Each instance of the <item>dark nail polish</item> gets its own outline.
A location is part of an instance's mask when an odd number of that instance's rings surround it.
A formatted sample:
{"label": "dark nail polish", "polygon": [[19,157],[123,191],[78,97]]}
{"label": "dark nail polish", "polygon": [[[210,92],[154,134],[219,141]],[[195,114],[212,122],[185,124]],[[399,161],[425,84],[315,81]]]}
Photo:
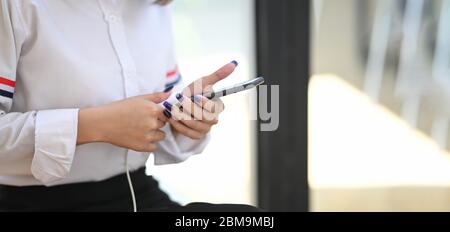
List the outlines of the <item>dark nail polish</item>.
{"label": "dark nail polish", "polygon": [[236,66],[238,66],[238,62],[235,60],[234,60],[230,63],[232,63]]}
{"label": "dark nail polish", "polygon": [[165,116],[169,119],[173,116],[172,115],[168,110],[164,110],[163,112]]}
{"label": "dark nail polish", "polygon": [[165,108],[169,111],[173,110],[172,109],[172,104],[168,103],[170,102],[165,101],[163,104]]}
{"label": "dark nail polish", "polygon": [[183,95],[179,93],[178,94],[177,92],[176,97],[180,102],[183,98]]}
{"label": "dark nail polish", "polygon": [[195,95],[191,97],[191,100],[196,103],[201,103],[201,98],[197,95]]}

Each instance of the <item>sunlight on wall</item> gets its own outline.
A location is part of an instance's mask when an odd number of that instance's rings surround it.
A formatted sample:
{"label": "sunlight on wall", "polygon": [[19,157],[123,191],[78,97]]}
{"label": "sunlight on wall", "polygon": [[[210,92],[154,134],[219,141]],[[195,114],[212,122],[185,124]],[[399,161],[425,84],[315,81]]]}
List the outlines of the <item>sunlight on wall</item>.
{"label": "sunlight on wall", "polygon": [[450,186],[450,154],[440,149],[435,142],[425,135],[409,126],[406,122],[383,107],[373,102],[364,94],[336,76],[332,75],[316,75],[311,80],[309,91],[309,182],[312,188],[347,187],[415,186]]}

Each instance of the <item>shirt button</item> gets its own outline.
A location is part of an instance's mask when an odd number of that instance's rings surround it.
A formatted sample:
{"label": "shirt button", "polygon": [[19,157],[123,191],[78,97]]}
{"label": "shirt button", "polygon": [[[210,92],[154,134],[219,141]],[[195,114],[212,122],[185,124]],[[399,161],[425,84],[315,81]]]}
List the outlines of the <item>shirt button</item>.
{"label": "shirt button", "polygon": [[107,20],[112,23],[115,22],[119,21],[118,20],[118,17],[115,15],[112,14],[107,16]]}

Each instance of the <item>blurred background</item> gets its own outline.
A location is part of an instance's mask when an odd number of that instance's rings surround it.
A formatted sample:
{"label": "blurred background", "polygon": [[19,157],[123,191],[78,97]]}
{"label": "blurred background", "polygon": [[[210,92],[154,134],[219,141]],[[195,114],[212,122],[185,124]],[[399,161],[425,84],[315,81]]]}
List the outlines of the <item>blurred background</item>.
{"label": "blurred background", "polygon": [[181,164],[155,167],[149,162],[149,174],[155,175],[174,200],[182,202],[201,201],[253,204],[273,211],[450,211],[450,138],[449,134],[450,92],[450,0],[312,0],[308,1],[286,0],[175,0],[172,4],[175,39],[180,68],[187,83],[213,71],[217,67],[234,59],[241,63],[236,71],[223,85],[263,75],[269,85],[279,85],[280,126],[277,131],[263,132],[259,129],[260,120],[254,120],[257,113],[256,91],[224,98],[227,109],[221,119],[221,123],[213,130],[211,143],[203,153]]}
{"label": "blurred background", "polygon": [[448,124],[450,104],[450,0],[313,0],[311,35],[311,75],[309,90],[309,183],[311,191],[311,210],[328,211],[450,211],[450,179],[449,128]]}

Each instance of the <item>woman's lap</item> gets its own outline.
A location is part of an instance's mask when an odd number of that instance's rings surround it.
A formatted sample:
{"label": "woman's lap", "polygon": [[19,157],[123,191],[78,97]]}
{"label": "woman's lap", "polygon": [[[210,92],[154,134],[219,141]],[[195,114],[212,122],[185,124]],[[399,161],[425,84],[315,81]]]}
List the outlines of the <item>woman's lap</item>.
{"label": "woman's lap", "polygon": [[[0,186],[0,211],[132,211],[133,206],[126,176],[124,174],[99,182],[80,183],[51,187],[38,186],[28,187],[22,187]],[[214,204],[199,202],[191,203],[183,206],[172,200],[165,192],[160,189],[159,184],[153,177],[145,175],[145,169],[141,169],[131,173],[136,197],[138,211],[155,212],[262,212],[257,208],[252,206],[239,204]]]}

